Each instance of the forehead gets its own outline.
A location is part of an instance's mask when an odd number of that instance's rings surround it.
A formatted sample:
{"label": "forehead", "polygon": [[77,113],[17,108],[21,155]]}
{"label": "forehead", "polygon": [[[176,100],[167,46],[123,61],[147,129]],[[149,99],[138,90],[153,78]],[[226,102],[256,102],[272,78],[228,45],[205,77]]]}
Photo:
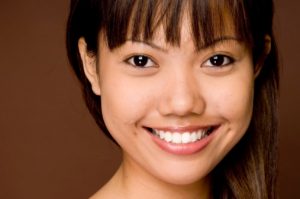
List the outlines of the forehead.
{"label": "forehead", "polygon": [[[145,43],[155,48],[164,49],[168,49],[173,47],[177,47],[181,48],[190,47],[190,49],[194,49],[194,51],[198,51],[204,49],[208,47],[212,47],[216,44],[228,44],[228,41],[239,42],[239,41],[236,36],[234,31],[233,28],[227,28],[223,31],[223,35],[220,34],[215,37],[210,43],[203,44],[197,49],[193,35],[193,31],[192,31],[189,18],[183,18],[183,21],[181,22],[180,33],[180,37],[178,41],[178,43],[170,43],[166,38],[166,34],[165,29],[163,25],[158,26],[153,35],[150,39],[145,40],[143,37],[138,37],[140,38],[133,37],[129,34],[126,41],[140,42]],[[230,20],[228,24],[232,23],[231,22]]]}
{"label": "forehead", "polygon": [[234,1],[222,0],[198,1],[200,0],[181,1],[183,0],[145,1],[137,0],[130,3],[125,3],[117,9],[112,11],[106,20],[104,25],[101,31],[107,40],[109,48],[113,49],[121,45],[128,39],[148,41],[159,40],[170,45],[179,46],[189,41],[193,41],[194,45],[198,49],[208,46],[216,40],[223,37],[234,36],[240,40],[245,41],[250,41],[248,32],[244,22],[236,16],[236,12],[243,13],[243,9],[233,8],[229,2]]}

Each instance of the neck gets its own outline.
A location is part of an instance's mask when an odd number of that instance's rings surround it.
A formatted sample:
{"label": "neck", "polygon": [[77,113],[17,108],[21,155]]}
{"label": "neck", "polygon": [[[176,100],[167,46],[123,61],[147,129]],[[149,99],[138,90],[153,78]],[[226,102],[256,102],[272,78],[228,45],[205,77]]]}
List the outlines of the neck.
{"label": "neck", "polygon": [[178,185],[164,182],[157,178],[151,175],[146,171],[137,165],[134,164],[130,161],[123,161],[123,162],[114,176],[108,184],[104,188],[108,188],[116,195],[110,198],[124,198],[137,199],[141,198],[150,199],[154,198],[157,199],[167,199],[165,198],[180,199],[184,198],[187,199],[207,199],[212,198],[210,192],[210,182],[208,177],[191,184]]}

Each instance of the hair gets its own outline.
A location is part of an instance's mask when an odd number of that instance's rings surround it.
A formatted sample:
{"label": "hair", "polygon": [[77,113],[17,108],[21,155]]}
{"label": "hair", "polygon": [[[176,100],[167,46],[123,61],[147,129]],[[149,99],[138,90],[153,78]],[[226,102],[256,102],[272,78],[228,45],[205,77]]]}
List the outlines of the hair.
{"label": "hair", "polygon": [[[277,133],[278,119],[277,106],[279,81],[277,51],[272,28],[274,8],[272,0],[152,0],[71,0],[70,12],[67,27],[67,45],[68,57],[74,71],[82,86],[84,98],[88,108],[101,130],[111,139],[115,142],[108,131],[103,120],[101,110],[101,97],[94,94],[84,73],[78,47],[78,41],[82,36],[87,44],[87,50],[97,56],[99,43],[99,34],[102,33],[105,37],[109,48],[114,49],[124,44],[128,36],[135,39],[151,40],[158,26],[162,25],[165,32],[165,40],[172,45],[180,45],[181,20],[184,12],[188,14],[194,42],[196,49],[200,49],[211,44],[213,40],[223,36],[229,21],[233,26],[236,37],[247,45],[251,51],[254,66],[261,65],[261,70],[254,83],[254,105],[252,118],[246,133],[240,141],[218,165],[211,173],[213,194],[216,199],[234,198],[239,199],[272,199],[277,198],[276,187],[277,165]],[[271,38],[271,51],[266,55],[265,50],[266,34]]]}

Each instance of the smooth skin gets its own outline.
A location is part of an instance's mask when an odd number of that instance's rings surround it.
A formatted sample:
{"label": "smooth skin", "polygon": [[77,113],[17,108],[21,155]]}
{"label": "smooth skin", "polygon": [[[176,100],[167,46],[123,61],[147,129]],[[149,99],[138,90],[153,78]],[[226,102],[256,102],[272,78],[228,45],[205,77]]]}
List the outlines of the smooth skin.
{"label": "smooth skin", "polygon": [[[123,152],[123,161],[113,178],[91,198],[95,199],[102,198],[160,199],[173,198],[171,199],[211,198],[211,191],[209,173],[216,166],[241,138],[245,133],[251,119],[253,106],[253,96],[255,76],[251,53],[244,44],[236,39],[234,34],[230,31],[214,44],[196,52],[187,23],[183,23],[180,46],[173,46],[165,42],[163,29],[159,29],[151,42],[128,40],[125,44],[113,50],[108,48],[105,38],[100,33],[99,52],[97,56],[87,52],[86,43],[82,37],[78,44],[86,76],[89,80],[95,94],[101,96],[102,113],[106,125],[110,133],[119,144]],[[144,128],[181,128],[210,126],[215,125],[219,126],[209,144],[203,149],[196,153],[185,155],[176,155],[163,150],[151,139],[151,134]]]}

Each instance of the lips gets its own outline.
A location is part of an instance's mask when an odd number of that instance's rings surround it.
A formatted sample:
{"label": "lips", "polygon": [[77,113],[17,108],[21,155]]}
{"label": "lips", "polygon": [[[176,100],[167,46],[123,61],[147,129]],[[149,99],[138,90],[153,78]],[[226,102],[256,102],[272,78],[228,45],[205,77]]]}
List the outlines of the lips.
{"label": "lips", "polygon": [[187,155],[196,153],[203,149],[211,140],[215,131],[218,129],[218,126],[206,126],[208,127],[196,128],[192,127],[180,128],[146,128],[151,136],[153,141],[162,149],[170,153],[177,155]]}

